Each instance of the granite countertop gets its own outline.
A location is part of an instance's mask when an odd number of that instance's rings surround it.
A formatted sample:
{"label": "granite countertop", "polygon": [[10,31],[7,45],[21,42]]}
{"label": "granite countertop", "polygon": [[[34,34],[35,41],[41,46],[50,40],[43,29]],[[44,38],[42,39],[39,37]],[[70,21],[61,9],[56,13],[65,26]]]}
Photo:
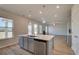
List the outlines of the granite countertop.
{"label": "granite countertop", "polygon": [[26,34],[24,35],[18,35],[21,37],[25,37],[37,39],[42,40],[48,41],[54,38],[56,36],[52,35],[30,35]]}

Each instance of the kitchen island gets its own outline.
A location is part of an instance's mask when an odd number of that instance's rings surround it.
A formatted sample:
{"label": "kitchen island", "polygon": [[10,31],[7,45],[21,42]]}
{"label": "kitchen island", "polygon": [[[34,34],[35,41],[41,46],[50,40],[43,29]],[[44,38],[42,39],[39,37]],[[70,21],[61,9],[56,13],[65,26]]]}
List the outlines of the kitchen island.
{"label": "kitchen island", "polygon": [[19,44],[21,48],[36,55],[49,55],[53,54],[54,44],[54,36],[52,35],[30,35],[26,34],[24,35],[19,35]]}

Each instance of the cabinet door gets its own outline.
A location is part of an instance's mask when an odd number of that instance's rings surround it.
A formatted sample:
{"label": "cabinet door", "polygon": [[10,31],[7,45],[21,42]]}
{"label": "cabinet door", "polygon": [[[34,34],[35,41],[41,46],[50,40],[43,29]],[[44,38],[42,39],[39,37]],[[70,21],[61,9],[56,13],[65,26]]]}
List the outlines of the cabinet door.
{"label": "cabinet door", "polygon": [[34,43],[34,53],[37,55],[46,55],[47,53],[47,47],[46,49],[47,45],[46,47],[46,42],[41,41],[37,40],[35,40]]}
{"label": "cabinet door", "polygon": [[23,37],[20,37],[19,40],[19,44],[22,49],[24,46],[24,41]]}
{"label": "cabinet door", "polygon": [[24,38],[24,49],[28,50],[28,38]]}
{"label": "cabinet door", "polygon": [[28,45],[29,43],[28,47],[29,51],[34,52],[34,39],[30,38],[28,40]]}

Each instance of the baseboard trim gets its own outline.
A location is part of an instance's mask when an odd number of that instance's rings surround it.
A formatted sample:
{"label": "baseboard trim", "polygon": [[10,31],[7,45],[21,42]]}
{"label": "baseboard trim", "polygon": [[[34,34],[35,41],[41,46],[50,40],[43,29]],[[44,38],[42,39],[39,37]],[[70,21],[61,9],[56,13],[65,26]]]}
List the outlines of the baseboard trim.
{"label": "baseboard trim", "polygon": [[13,46],[18,44],[19,43],[15,43],[13,44],[8,45],[1,47],[0,46],[0,50],[3,49]]}

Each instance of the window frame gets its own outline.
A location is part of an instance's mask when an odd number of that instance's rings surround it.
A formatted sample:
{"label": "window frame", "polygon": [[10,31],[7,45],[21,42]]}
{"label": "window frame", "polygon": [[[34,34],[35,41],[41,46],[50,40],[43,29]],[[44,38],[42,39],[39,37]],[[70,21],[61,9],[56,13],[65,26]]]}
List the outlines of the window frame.
{"label": "window frame", "polygon": [[35,22],[33,26],[34,28],[34,35],[38,35],[38,24],[36,23]]}
{"label": "window frame", "polygon": [[41,35],[43,31],[42,26],[43,25],[39,25],[39,32]]}
{"label": "window frame", "polygon": [[[4,27],[0,27],[1,28],[3,28],[5,30],[1,32],[5,32],[4,37],[5,38],[0,38],[0,40],[3,39],[13,38],[14,37],[13,34],[13,23],[14,23],[12,19],[9,19],[5,18],[5,21],[4,19],[3,17],[2,21],[3,19],[5,22],[5,26]],[[12,21],[12,27],[8,27],[8,22],[9,22]],[[12,32],[12,37],[8,37],[8,32]],[[11,31],[7,30],[10,28],[11,28]]]}
{"label": "window frame", "polygon": [[31,35],[32,35],[32,27],[33,29],[32,24],[30,21],[28,24],[28,34]]}

